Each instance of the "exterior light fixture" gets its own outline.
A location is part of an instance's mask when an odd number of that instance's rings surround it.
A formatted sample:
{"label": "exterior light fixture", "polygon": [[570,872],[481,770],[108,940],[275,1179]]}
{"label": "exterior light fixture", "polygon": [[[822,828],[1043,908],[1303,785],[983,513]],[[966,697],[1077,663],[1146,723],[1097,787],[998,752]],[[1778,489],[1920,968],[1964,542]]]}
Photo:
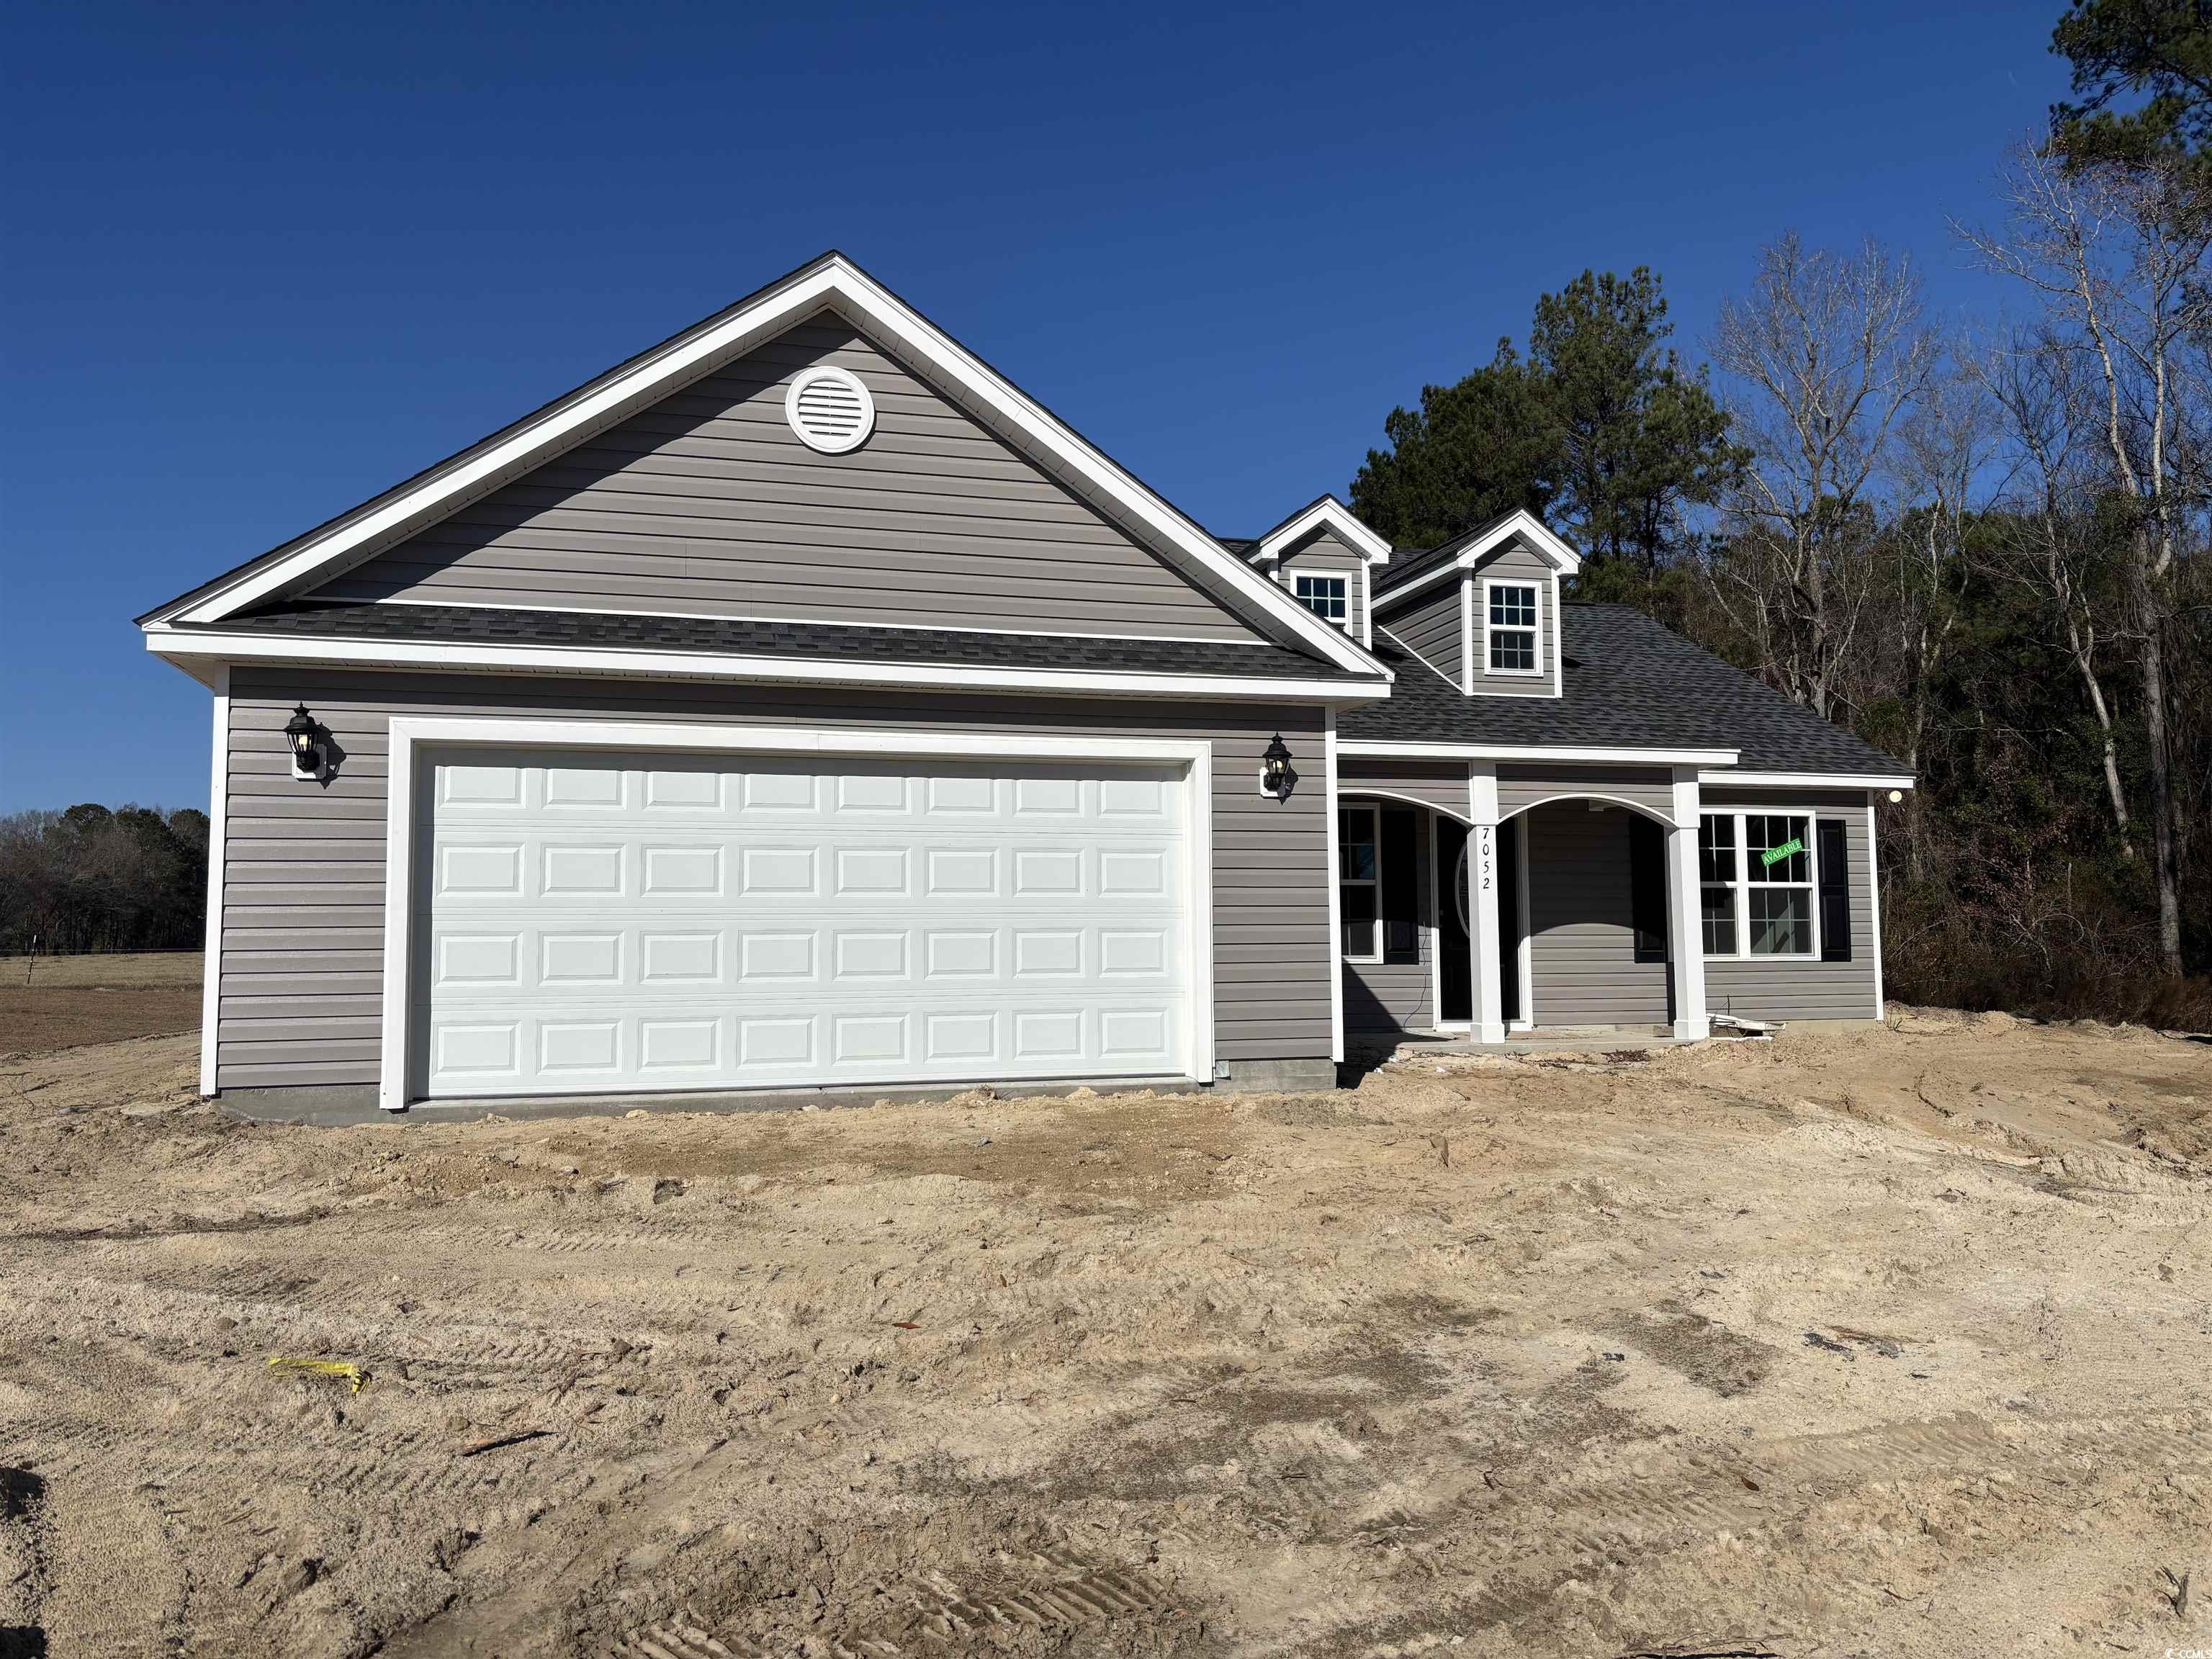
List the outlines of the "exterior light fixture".
{"label": "exterior light fixture", "polygon": [[1888,794],[1888,799],[1893,804],[1899,804],[1903,799],[1903,793],[1900,790],[1892,789]]}
{"label": "exterior light fixture", "polygon": [[324,756],[315,722],[303,703],[296,708],[285,729],[295,777],[318,778],[323,770]]}
{"label": "exterior light fixture", "polygon": [[1263,755],[1261,775],[1263,790],[1281,801],[1288,799],[1294,779],[1290,765],[1291,756],[1279,732]]}

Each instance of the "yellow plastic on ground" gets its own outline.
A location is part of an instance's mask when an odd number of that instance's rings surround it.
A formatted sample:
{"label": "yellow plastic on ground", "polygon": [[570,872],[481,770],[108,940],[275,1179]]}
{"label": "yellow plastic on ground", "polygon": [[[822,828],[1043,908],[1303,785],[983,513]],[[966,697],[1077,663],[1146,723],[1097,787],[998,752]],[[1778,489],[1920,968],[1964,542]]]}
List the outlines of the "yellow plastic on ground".
{"label": "yellow plastic on ground", "polygon": [[267,1360],[269,1370],[295,1371],[342,1378],[349,1382],[350,1393],[358,1394],[367,1380],[367,1374],[356,1363],[278,1356]]}

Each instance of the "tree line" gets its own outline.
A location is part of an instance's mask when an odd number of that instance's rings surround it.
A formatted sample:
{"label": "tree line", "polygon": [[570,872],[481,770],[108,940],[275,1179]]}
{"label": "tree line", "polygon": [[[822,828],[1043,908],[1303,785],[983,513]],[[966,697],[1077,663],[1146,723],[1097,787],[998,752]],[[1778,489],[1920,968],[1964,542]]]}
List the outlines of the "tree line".
{"label": "tree line", "polygon": [[63,811],[29,811],[0,817],[0,953],[72,953],[200,947],[204,943],[210,830],[208,814],[192,807],[168,812],[130,804],[116,809],[82,803]]}
{"label": "tree line", "polygon": [[1905,762],[1921,787],[1885,813],[1882,907],[1891,994],[1925,1001],[2210,1024],[2212,1017],[2212,9],[2160,0],[2086,0],[2059,21],[2052,46],[2072,64],[2074,96],[2005,165],[1985,215],[1950,227],[1957,249],[2002,282],[2003,315],[1979,325],[1932,322],[1911,258],[1876,245],[1820,249],[1784,233],[1758,252],[1747,290],[1723,303],[1699,363],[1680,355],[1658,275],[1588,272],[1536,302],[1524,349],[1502,340],[1488,363],[1394,411],[1350,487],[1355,511],[1397,544],[1431,545],[1516,507],[1546,514],[1586,551],[1573,598],[1634,605]]}

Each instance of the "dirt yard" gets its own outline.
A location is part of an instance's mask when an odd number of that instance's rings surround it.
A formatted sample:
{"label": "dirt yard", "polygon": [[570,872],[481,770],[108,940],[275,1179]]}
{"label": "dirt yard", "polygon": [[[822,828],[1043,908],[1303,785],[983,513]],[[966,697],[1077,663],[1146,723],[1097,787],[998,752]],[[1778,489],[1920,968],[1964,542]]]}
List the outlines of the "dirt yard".
{"label": "dirt yard", "polygon": [[0,956],[0,1052],[60,1048],[128,1037],[197,1031],[201,1016],[202,954],[183,951],[31,958]]}
{"label": "dirt yard", "polygon": [[[145,1039],[0,1060],[0,1650],[73,1655],[1040,1654],[1470,1655],[2159,1653],[2212,1647],[2212,1048],[2154,1035],[1899,1012],[1890,1029],[1615,1060],[1403,1066],[1330,1097],[990,1099],[824,1113],[316,1128],[241,1125],[194,1099],[192,1038]],[[270,1370],[272,1356],[351,1363],[362,1380]]]}

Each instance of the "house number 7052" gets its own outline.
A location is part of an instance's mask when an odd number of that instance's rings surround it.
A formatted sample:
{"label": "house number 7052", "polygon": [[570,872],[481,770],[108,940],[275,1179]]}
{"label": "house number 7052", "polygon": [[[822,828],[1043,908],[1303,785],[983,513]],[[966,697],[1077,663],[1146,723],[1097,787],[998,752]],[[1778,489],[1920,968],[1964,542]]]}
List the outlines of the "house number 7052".
{"label": "house number 7052", "polygon": [[1480,884],[1482,890],[1486,891],[1491,889],[1492,883],[1492,830],[1490,825],[1480,826]]}

